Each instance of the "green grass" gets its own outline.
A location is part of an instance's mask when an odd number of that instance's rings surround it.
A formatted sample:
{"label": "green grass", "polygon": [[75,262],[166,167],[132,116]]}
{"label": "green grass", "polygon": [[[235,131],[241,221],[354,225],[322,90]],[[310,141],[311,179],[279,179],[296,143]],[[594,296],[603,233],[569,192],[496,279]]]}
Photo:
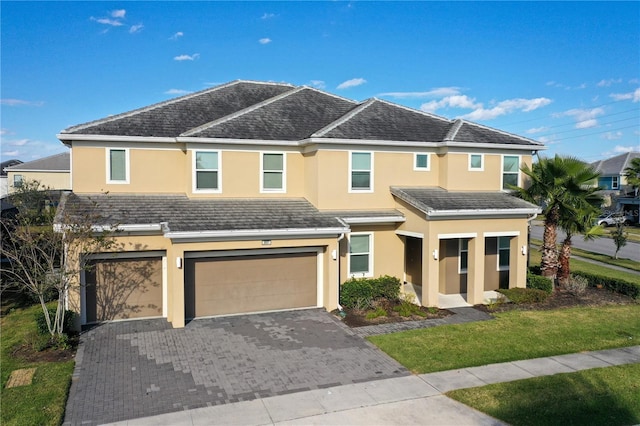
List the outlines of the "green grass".
{"label": "green grass", "polygon": [[515,425],[619,425],[640,423],[640,363],[621,366],[595,369],[572,373],[541,377],[449,392],[448,396],[505,422]]}
{"label": "green grass", "polygon": [[518,360],[636,345],[640,344],[640,305],[630,305],[589,308],[572,308],[549,311],[509,311],[495,314],[495,320],[464,324],[443,326],[370,337],[369,340],[414,373],[425,373]]}
{"label": "green grass", "polygon": [[613,265],[622,267],[633,270],[640,271],[640,262],[635,261],[628,259],[612,259],[610,256],[591,252],[575,248],[572,248],[572,255],[574,255],[589,259],[596,260],[605,263]]}
{"label": "green grass", "polygon": [[[16,425],[58,425],[62,423],[68,391],[74,366],[74,361],[60,362],[29,362],[13,357],[12,352],[18,346],[35,338],[36,330],[34,315],[40,310],[40,306],[34,306],[27,308],[21,308],[7,309],[1,320],[2,338],[0,344],[0,371],[2,390],[2,408],[0,416],[0,422],[3,426]],[[12,371],[19,368],[37,368],[31,385],[5,389],[5,386]]]}

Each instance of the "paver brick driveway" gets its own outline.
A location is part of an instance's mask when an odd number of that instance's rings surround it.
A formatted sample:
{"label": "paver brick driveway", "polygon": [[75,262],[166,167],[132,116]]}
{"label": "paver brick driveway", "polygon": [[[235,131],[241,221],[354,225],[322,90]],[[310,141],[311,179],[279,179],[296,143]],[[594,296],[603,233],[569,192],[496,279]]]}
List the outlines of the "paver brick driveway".
{"label": "paver brick driveway", "polygon": [[294,392],[392,377],[408,375],[408,371],[372,345],[349,331],[328,313],[321,309],[304,310],[195,320],[182,329],[174,329],[163,319],[129,321],[104,324],[83,334],[66,411],[65,424],[99,424],[211,405],[221,404]]}

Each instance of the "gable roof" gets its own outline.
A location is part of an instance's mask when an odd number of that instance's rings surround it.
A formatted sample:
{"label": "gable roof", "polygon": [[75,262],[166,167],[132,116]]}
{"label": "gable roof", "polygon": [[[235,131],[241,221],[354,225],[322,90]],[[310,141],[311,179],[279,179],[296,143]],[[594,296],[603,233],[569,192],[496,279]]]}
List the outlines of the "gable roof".
{"label": "gable roof", "polygon": [[604,176],[611,175],[617,176],[619,175],[623,175],[626,168],[630,166],[631,160],[635,158],[640,158],[640,152],[629,152],[604,160],[599,160],[590,164],[595,167],[597,172]]}
{"label": "gable roof", "polygon": [[165,236],[182,238],[214,236],[225,237],[257,235],[267,232],[287,234],[308,233],[329,233],[338,234],[349,230],[334,217],[319,212],[313,205],[303,198],[240,199],[236,198],[190,199],[184,194],[169,195],[117,194],[84,194],[66,193],[56,218],[56,223],[61,224],[61,214],[67,215],[71,218],[90,216],[95,226],[109,227],[118,226],[121,230],[152,231],[163,232]]}
{"label": "gable roof", "polygon": [[519,215],[540,213],[541,209],[535,205],[504,192],[455,191],[448,191],[439,187],[391,187],[391,193],[395,196],[422,212],[428,217],[449,216],[479,216],[511,214]]}
{"label": "gable roof", "polygon": [[0,163],[0,176],[5,177],[7,176],[7,173],[5,169],[19,164],[23,164],[21,160],[13,159]]}
{"label": "gable roof", "polygon": [[8,171],[50,172],[70,172],[70,153],[68,152],[58,154],[27,162],[15,165],[7,168]]}
{"label": "gable roof", "polygon": [[114,116],[72,127],[61,132],[57,137],[67,145],[73,140],[94,139],[119,139],[144,141],[146,137],[163,138],[163,142],[214,142],[222,140],[226,143],[243,140],[262,141],[280,141],[284,143],[301,145],[326,142],[330,143],[395,142],[413,145],[422,143],[430,144],[466,146],[470,145],[496,146],[505,145],[533,150],[546,149],[542,143],[477,124],[459,120],[453,120],[374,98],[360,103],[306,86],[296,87],[288,84],[241,81],[235,81],[217,87]]}

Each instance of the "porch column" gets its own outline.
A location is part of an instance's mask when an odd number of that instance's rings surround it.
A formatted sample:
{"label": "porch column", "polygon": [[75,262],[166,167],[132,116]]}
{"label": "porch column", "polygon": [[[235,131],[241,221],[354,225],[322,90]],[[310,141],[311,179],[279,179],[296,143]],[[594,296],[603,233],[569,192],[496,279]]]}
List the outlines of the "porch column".
{"label": "porch column", "polygon": [[467,302],[473,305],[484,303],[484,283],[485,245],[484,238],[480,235],[470,239],[468,245],[468,263],[467,286]]}
{"label": "porch column", "polygon": [[168,271],[168,280],[167,284],[168,288],[168,320],[174,328],[181,328],[185,326],[185,309],[184,305],[185,301],[184,293],[185,289],[185,284],[184,280],[185,274],[184,270],[185,266],[184,249],[179,249],[174,246],[173,250],[168,251],[167,267]]}
{"label": "porch column", "polygon": [[509,263],[509,288],[513,288],[517,287],[524,288],[526,287],[526,275],[527,251],[529,248],[526,241],[526,233],[523,237],[522,235],[511,238],[510,242]]}
{"label": "porch column", "polygon": [[438,307],[439,279],[439,258],[445,254],[439,252],[439,241],[436,234],[430,231],[422,240],[423,247],[422,254],[422,306]]}

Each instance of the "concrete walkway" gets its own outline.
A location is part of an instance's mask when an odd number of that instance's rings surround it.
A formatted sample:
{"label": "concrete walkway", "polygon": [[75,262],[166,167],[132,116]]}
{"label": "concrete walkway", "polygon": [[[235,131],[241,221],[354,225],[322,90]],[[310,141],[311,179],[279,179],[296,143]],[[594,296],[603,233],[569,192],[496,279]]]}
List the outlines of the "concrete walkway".
{"label": "concrete walkway", "polygon": [[640,346],[565,355],[511,362],[426,374],[386,379],[321,389],[241,402],[113,423],[118,426],[149,425],[197,425],[214,424],[237,425],[374,425],[502,425],[502,422],[446,397],[442,393],[457,389],[467,388],[561,373],[567,373],[594,368],[636,363],[640,363]]}

